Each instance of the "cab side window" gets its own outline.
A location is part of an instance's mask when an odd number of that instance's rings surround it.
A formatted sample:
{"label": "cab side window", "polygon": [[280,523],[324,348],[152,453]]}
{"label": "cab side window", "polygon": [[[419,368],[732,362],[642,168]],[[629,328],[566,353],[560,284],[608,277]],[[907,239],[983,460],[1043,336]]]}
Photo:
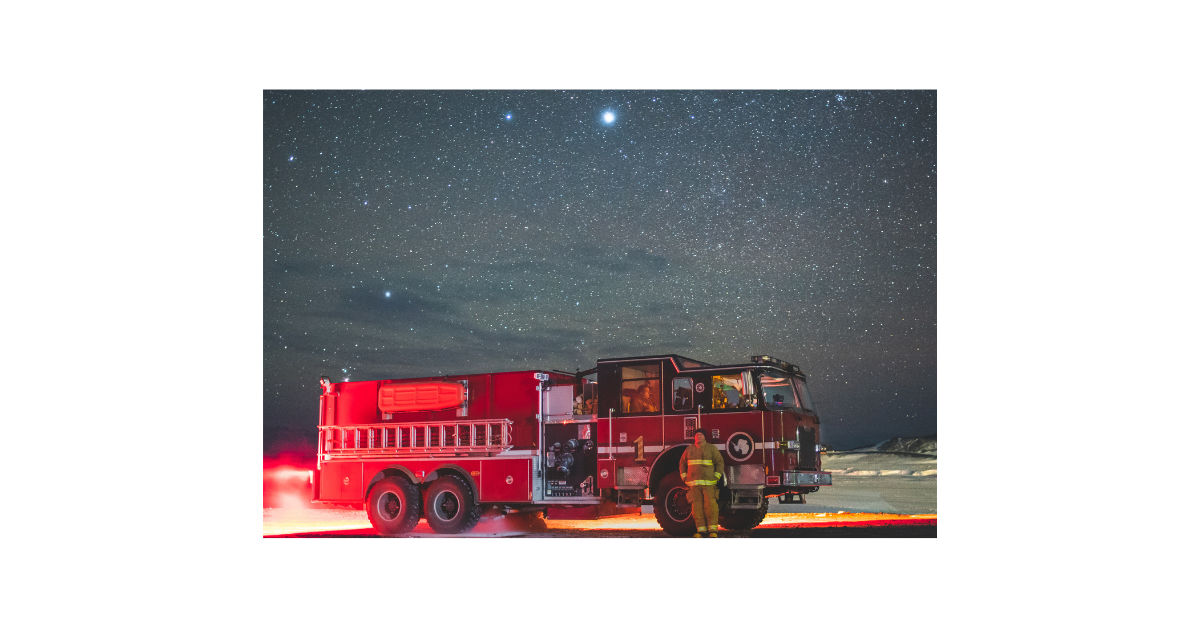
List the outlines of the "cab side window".
{"label": "cab side window", "polygon": [[712,376],[712,410],[752,409],[757,408],[757,400],[748,373],[735,373]]}
{"label": "cab side window", "polygon": [[678,411],[682,410],[684,411],[693,409],[693,387],[692,379],[688,377],[679,377],[672,380],[673,401],[672,408]]}
{"label": "cab side window", "polygon": [[644,413],[658,413],[661,409],[661,364],[650,364],[649,365],[623,366],[621,370],[621,399],[623,413],[635,414]]}

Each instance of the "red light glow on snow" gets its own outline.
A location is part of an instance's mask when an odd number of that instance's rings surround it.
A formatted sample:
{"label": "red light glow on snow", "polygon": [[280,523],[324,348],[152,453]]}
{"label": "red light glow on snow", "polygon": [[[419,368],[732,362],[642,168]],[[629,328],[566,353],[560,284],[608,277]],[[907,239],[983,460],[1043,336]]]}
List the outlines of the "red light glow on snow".
{"label": "red light glow on snow", "polygon": [[263,508],[311,508],[312,487],[310,481],[310,469],[306,468],[297,460],[291,457],[264,458],[263,479]]}
{"label": "red light glow on snow", "polygon": [[[600,532],[633,532],[660,531],[660,527],[652,514],[634,514],[602,518],[597,520],[537,520],[536,522],[509,517],[486,517],[465,536],[519,536],[528,532],[539,534],[552,534],[556,531],[571,532],[591,531]],[[354,531],[366,535],[374,535],[364,511],[347,509],[335,510],[280,509],[264,509],[263,536],[343,531]],[[759,528],[874,527],[901,525],[936,525],[937,515],[904,515],[873,513],[782,513],[768,514]],[[411,531],[413,536],[444,537],[436,533],[423,520]]]}

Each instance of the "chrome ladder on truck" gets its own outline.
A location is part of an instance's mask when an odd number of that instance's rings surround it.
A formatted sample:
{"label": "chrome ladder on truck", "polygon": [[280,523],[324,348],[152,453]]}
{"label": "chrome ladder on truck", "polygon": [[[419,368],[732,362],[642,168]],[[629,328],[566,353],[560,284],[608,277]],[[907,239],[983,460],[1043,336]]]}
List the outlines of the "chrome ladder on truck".
{"label": "chrome ladder on truck", "polygon": [[477,453],[495,454],[511,449],[511,421],[507,419],[476,421],[455,421],[428,423],[413,423],[389,425],[319,426],[320,433],[318,461],[347,458],[367,458],[405,456],[431,456]]}

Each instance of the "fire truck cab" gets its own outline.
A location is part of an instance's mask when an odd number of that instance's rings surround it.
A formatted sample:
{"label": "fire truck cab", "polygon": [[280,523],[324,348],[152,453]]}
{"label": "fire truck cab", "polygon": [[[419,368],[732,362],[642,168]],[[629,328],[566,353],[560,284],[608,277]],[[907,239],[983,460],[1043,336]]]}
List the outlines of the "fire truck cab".
{"label": "fire truck cab", "polygon": [[808,392],[806,376],[792,365],[767,356],[754,356],[749,363],[718,366],[672,354],[597,360],[596,368],[574,374],[553,370],[337,383],[322,378],[318,468],[314,478],[314,501],[363,504],[374,527],[385,536],[408,533],[422,516],[436,532],[457,533],[471,529],[487,506],[507,513],[539,511],[555,518],[593,518],[601,514],[651,504],[660,526],[670,535],[691,535],[695,528],[678,463],[697,430],[724,454],[726,473],[719,488],[720,525],[739,531],[757,526],[766,515],[769,497],[804,503],[804,495],[831,484],[831,475],[821,471],[819,419]]}

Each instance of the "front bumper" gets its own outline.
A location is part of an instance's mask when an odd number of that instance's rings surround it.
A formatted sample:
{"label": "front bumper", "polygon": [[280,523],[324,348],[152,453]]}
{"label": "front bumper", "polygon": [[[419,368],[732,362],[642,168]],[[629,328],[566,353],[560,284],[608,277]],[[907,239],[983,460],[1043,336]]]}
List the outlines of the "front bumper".
{"label": "front bumper", "polygon": [[758,465],[732,465],[727,468],[729,487],[734,488],[748,488],[781,487],[794,489],[832,485],[832,477],[830,473],[821,471],[783,470],[782,475],[766,475],[764,466]]}

